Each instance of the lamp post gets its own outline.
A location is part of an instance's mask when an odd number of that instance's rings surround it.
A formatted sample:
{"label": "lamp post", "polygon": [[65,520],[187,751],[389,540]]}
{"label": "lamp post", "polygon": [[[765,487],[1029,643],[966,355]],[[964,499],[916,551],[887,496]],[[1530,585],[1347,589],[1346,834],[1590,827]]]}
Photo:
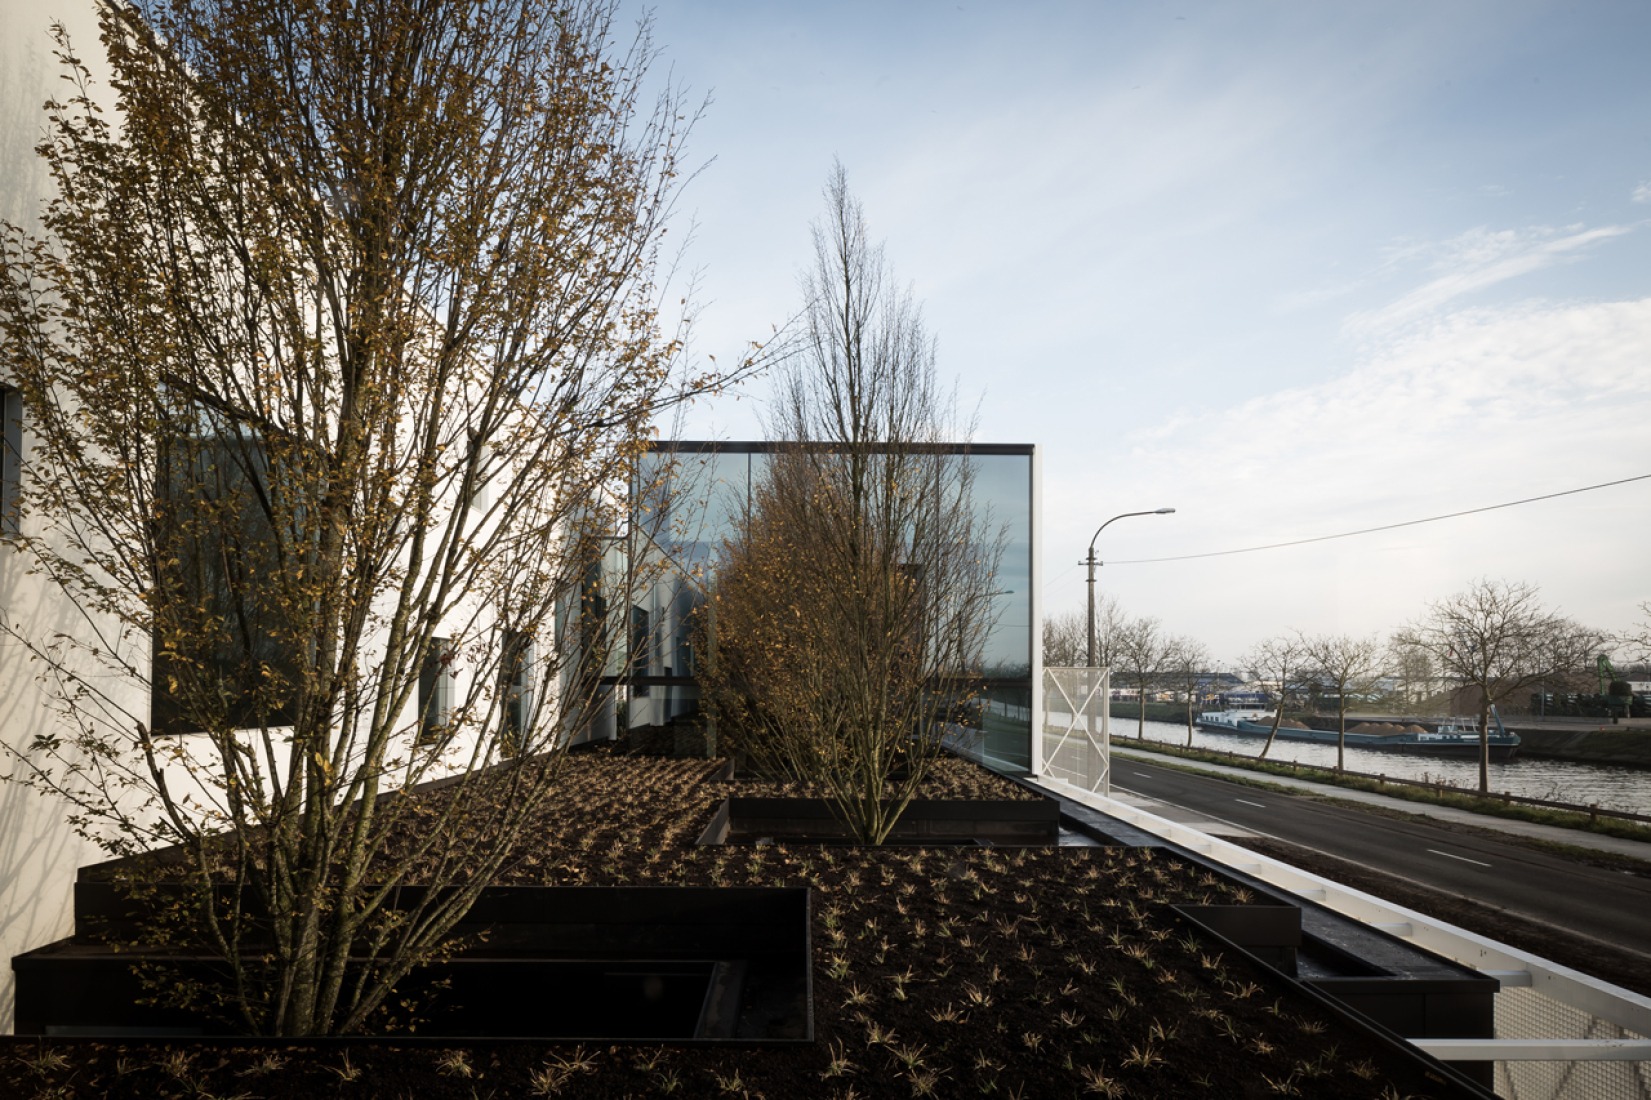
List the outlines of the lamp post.
{"label": "lamp post", "polygon": [[1095,555],[1096,542],[1101,532],[1112,523],[1120,519],[1135,516],[1171,514],[1175,512],[1174,508],[1167,507],[1154,510],[1124,513],[1110,518],[1098,528],[1090,542],[1086,561],[1088,569],[1087,667],[1096,667],[1095,582],[1098,562]]}

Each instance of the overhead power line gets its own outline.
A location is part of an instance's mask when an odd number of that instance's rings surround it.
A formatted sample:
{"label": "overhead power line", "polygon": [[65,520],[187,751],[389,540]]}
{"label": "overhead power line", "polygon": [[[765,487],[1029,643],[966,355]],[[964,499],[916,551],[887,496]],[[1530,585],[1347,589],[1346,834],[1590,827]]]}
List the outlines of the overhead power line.
{"label": "overhead power line", "polygon": [[1340,533],[1271,544],[1220,551],[1157,558],[1108,561],[1106,565],[1143,564],[1180,561],[1234,555],[1296,546],[1387,531],[1508,508],[1650,479],[1650,473],[1553,493],[1435,516]]}

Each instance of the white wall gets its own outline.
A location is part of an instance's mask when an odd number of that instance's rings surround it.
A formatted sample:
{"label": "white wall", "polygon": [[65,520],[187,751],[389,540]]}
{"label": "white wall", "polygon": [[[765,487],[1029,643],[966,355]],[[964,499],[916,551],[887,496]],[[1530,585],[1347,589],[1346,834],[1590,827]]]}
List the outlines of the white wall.
{"label": "white wall", "polygon": [[[0,218],[31,228],[50,193],[50,182],[33,150],[45,132],[44,100],[67,94],[48,32],[54,18],[69,27],[77,53],[97,74],[102,51],[97,32],[94,0],[0,0]],[[103,851],[73,834],[62,805],[14,782],[0,781],[0,1032],[10,1032],[14,1021],[14,987],[10,958],[72,933],[72,887],[77,867],[105,858]],[[44,664],[31,660],[23,647],[0,631],[0,743],[19,754],[42,732],[62,732],[46,691],[36,680]],[[0,616],[24,634],[36,639],[60,632],[81,635],[88,631],[84,616],[54,588],[27,574],[28,563],[15,549],[0,544]],[[493,625],[492,610],[478,597],[454,610],[447,636],[487,635]],[[612,700],[604,703],[591,728],[579,736],[611,736],[614,721]],[[133,715],[147,715],[147,701],[136,686],[125,686],[118,701]],[[179,764],[168,769],[173,792],[195,791],[210,799]],[[211,756],[211,745],[203,738],[185,736],[176,743],[184,753]],[[475,684],[475,675],[461,661],[453,689],[460,698]],[[417,698],[410,700],[403,715],[409,756],[417,714]],[[0,777],[20,771],[12,753],[0,753]],[[471,743],[453,743],[453,766],[463,766]],[[135,661],[147,662],[147,638],[134,639]],[[24,478],[28,477],[28,426],[24,422]],[[0,381],[5,381],[5,349],[0,346]],[[539,684],[537,691],[552,695],[551,685]],[[543,637],[540,646],[554,645],[552,637]]]}
{"label": "white wall", "polygon": [[[72,883],[77,866],[102,858],[98,850],[74,835],[60,806],[15,783],[0,782],[0,1032],[11,1032],[15,1013],[11,956],[66,936],[71,930]],[[0,0],[0,219],[30,226],[50,187],[33,149],[45,131],[42,105],[48,98],[64,94],[47,29],[55,18],[68,26],[79,54],[90,62],[101,55],[92,0]],[[0,740],[19,749],[54,721],[35,677],[40,670],[14,642],[0,634]],[[49,628],[73,630],[83,625],[76,610],[63,604],[39,579],[25,576],[25,564],[12,548],[0,545],[0,614],[38,634]],[[11,761],[0,762],[0,775],[11,771]],[[4,370],[4,349],[0,347],[0,376]],[[27,457],[29,441],[25,423],[24,452]]]}

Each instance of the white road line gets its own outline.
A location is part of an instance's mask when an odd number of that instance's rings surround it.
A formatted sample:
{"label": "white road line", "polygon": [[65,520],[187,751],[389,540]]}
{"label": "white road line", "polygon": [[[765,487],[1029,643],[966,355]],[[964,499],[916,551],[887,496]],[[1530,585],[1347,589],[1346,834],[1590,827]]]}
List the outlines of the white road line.
{"label": "white road line", "polygon": [[1154,777],[1147,773],[1138,773],[1132,773],[1139,777],[1151,779]]}
{"label": "white road line", "polygon": [[1235,801],[1257,808],[1267,808],[1264,804],[1243,799],[1235,799]]}
{"label": "white road line", "polygon": [[1428,853],[1435,854],[1484,867],[1489,868],[1492,864],[1450,853],[1432,849],[1427,849]]}

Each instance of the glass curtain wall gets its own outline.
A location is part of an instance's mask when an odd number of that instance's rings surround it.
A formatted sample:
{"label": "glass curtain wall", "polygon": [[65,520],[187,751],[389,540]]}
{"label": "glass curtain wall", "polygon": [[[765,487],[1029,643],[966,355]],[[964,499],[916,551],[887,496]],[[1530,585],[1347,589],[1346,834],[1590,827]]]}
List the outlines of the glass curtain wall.
{"label": "glass curtain wall", "polygon": [[[725,540],[739,531],[749,514],[753,490],[764,478],[776,444],[666,441],[642,457],[633,491],[633,553],[639,577],[633,623],[647,622],[649,629],[632,632],[628,725],[661,725],[698,707],[688,617],[701,602]],[[973,476],[970,504],[986,529],[1003,532],[1002,555],[991,593],[992,622],[984,640],[979,667],[967,671],[979,703],[959,710],[960,745],[1000,766],[1023,772],[1031,767],[1035,626],[1033,593],[1036,515],[1034,449],[1031,445],[961,444],[944,449],[967,460]]]}

